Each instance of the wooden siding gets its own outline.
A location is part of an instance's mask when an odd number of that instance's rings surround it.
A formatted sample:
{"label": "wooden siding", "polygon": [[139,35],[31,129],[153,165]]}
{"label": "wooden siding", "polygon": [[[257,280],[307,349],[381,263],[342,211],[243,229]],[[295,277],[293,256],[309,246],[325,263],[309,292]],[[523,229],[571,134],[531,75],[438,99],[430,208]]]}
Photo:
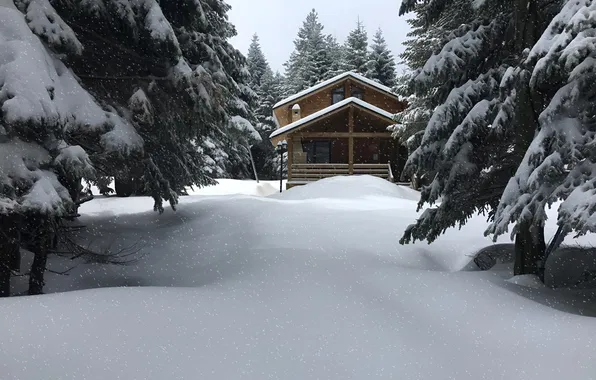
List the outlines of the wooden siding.
{"label": "wooden siding", "polygon": [[[281,141],[296,138],[352,138],[375,137],[388,138],[392,135],[386,128],[392,124],[391,120],[368,111],[357,106],[347,106],[324,116],[292,131],[277,136],[271,139],[272,144],[275,145]],[[350,133],[350,114],[353,114],[353,118],[352,133]]]}
{"label": "wooden siding", "polygon": [[375,91],[371,88],[366,88],[364,96],[364,100],[368,103],[384,110],[390,113],[394,114],[403,111],[405,108],[405,104],[397,99],[393,97],[382,92]]}
{"label": "wooden siding", "polygon": [[292,122],[292,108],[296,103],[299,104],[301,111],[301,119],[308,116],[332,105],[332,94],[335,89],[344,86],[340,83],[333,86],[300,99],[296,102],[292,102],[277,108],[274,111],[280,125],[280,127],[284,127]]}
{"label": "wooden siding", "polygon": [[373,133],[371,132],[387,133],[387,127],[391,125],[389,121],[376,115],[371,114],[371,113],[356,107],[354,113],[355,122],[354,123],[354,132],[362,132]]}
{"label": "wooden siding", "polygon": [[405,104],[397,99],[397,98],[375,88],[350,78],[346,78],[343,80],[331,85],[291,102],[278,107],[274,111],[276,117],[281,127],[284,127],[292,122],[292,108],[295,103],[299,104],[301,109],[301,117],[303,118],[332,105],[332,94],[335,89],[344,87],[345,91],[345,98],[352,96],[352,90],[357,88],[363,91],[363,101],[380,108],[391,113],[396,113],[405,109]]}
{"label": "wooden siding", "polygon": [[317,132],[326,133],[333,133],[348,132],[348,121],[349,107],[339,110],[335,113],[327,116],[316,121],[311,124],[297,130],[295,131],[302,134],[305,133]]}
{"label": "wooden siding", "polygon": [[291,123],[291,114],[290,116],[291,109],[287,105],[276,108],[274,111],[275,116],[281,128]]}

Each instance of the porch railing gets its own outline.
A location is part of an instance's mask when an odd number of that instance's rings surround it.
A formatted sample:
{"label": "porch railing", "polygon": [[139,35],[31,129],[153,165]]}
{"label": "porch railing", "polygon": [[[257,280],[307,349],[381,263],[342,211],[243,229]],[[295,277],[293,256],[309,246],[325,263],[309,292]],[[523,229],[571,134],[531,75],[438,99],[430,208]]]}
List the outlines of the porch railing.
{"label": "porch railing", "polygon": [[[348,175],[350,174],[350,164],[337,164],[331,163],[327,164],[291,164],[290,182],[312,182],[321,179],[335,176]],[[390,167],[388,164],[353,164],[353,175],[371,175],[390,180],[392,180],[392,175]]]}

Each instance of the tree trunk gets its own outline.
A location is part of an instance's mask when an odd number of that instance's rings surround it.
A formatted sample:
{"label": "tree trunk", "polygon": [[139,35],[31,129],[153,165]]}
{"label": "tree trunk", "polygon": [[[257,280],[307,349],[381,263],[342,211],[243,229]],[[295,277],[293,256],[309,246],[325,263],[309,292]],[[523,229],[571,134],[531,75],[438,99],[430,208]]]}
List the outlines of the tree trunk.
{"label": "tree trunk", "polygon": [[114,182],[116,195],[119,197],[128,197],[134,194],[135,188],[134,184],[131,180],[127,179],[116,178]]}
{"label": "tree trunk", "polygon": [[52,244],[53,230],[50,219],[45,218],[38,218],[39,223],[35,223],[39,228],[35,231],[36,235],[32,243],[31,248],[34,254],[34,259],[31,267],[29,281],[29,286],[28,295],[38,295],[43,293],[44,281],[44,275],[46,268],[48,254]]}
{"label": "tree trunk", "polygon": [[544,237],[544,226],[533,226],[529,223],[525,222],[518,225],[519,230],[515,238],[515,256],[514,275],[536,274],[543,280],[544,272],[544,261],[546,249],[546,245]]}
{"label": "tree trunk", "polygon": [[17,215],[12,214],[10,215],[0,215],[0,297],[6,297],[10,296],[10,288],[11,270],[20,270],[20,248],[19,219]]}

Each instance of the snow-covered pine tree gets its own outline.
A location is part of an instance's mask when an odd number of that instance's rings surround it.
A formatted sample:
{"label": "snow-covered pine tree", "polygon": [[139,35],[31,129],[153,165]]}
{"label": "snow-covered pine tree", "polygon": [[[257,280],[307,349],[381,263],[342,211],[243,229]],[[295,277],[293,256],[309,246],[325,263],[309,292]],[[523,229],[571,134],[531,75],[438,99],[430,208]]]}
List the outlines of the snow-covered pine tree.
{"label": "snow-covered pine tree", "polygon": [[275,169],[272,165],[276,154],[270,141],[269,136],[277,126],[272,116],[274,104],[281,99],[281,82],[282,78],[278,74],[274,75],[265,56],[262,51],[256,35],[255,34],[247,56],[248,65],[247,66],[252,79],[251,86],[257,95],[257,106],[255,111],[256,121],[255,127],[261,137],[261,141],[253,145],[252,152],[259,177],[265,179],[275,178],[276,173]]}
{"label": "snow-covered pine tree", "polygon": [[273,106],[276,102],[276,96],[274,92],[279,89],[274,88],[274,75],[269,67],[262,78],[261,85],[257,90],[258,100],[258,106],[256,109],[255,114],[257,121],[255,127],[261,138],[261,142],[252,146],[252,155],[254,160],[258,175],[260,179],[270,179],[272,174],[271,169],[267,164],[274,155],[274,149],[269,139],[269,136],[275,128],[275,123],[272,117],[272,110]]}
{"label": "snow-covered pine tree", "polygon": [[378,29],[373,38],[373,43],[371,46],[371,51],[368,58],[366,76],[384,85],[392,88],[397,85],[396,78],[396,64],[393,56],[387,45],[381,29]]}
{"label": "snow-covered pine tree", "polygon": [[[244,57],[227,42],[236,33],[226,17],[229,6],[220,0],[177,0],[160,4],[155,0],[97,0],[74,3],[68,0],[2,0],[0,4],[3,15],[0,29],[5,57],[2,61],[0,96],[3,111],[0,132],[1,151],[11,155],[0,157],[2,225],[14,225],[14,218],[23,220],[7,241],[15,242],[20,231],[28,237],[20,243],[28,243],[36,254],[32,269],[30,292],[37,293],[41,291],[50,235],[59,219],[75,214],[82,176],[92,178],[97,172],[102,183],[106,177],[129,180],[136,189],[154,197],[156,210],[163,211],[163,199],[175,207],[178,196],[188,186],[200,186],[213,183],[212,175],[221,169],[222,175],[248,175],[248,140],[260,138],[253,127],[252,102],[254,94],[248,86],[249,78]],[[13,244],[0,249],[2,258],[13,257]],[[135,189],[123,189],[130,194]],[[72,71],[61,62],[67,62]]]}
{"label": "snow-covered pine tree", "polygon": [[294,50],[290,55],[289,59],[284,64],[285,72],[283,85],[282,92],[284,97],[287,97],[300,91],[300,90],[305,88],[300,72],[300,68],[302,60],[300,59],[296,50]]}
{"label": "snow-covered pine tree", "polygon": [[[433,51],[441,51],[444,36],[452,29],[465,22],[464,15],[455,13],[453,16],[427,22],[425,3],[414,3],[406,10],[416,15],[407,19],[411,29],[408,35],[408,39],[402,44],[407,48],[400,56],[402,63],[407,66],[407,71],[401,74],[397,80],[396,92],[407,100],[408,107],[396,116],[397,123],[392,134],[401,141],[405,141],[410,155],[420,146],[425,128],[429,121],[434,109],[445,101],[446,95],[438,96],[437,92],[438,88],[430,86],[414,88],[414,79],[421,68],[432,55]],[[428,184],[434,176],[434,170],[422,169],[401,179],[410,180],[417,189],[424,184]],[[402,11],[409,2],[403,1],[402,6]]]}
{"label": "snow-covered pine tree", "polygon": [[[410,91],[409,83],[411,79],[411,73],[405,73],[396,79],[395,91],[406,100],[407,106],[405,110],[395,115],[396,124],[391,127],[393,137],[404,143],[408,150],[408,155],[410,155],[419,147],[423,137],[425,128],[429,121],[432,114],[432,96],[420,96],[415,94]],[[418,190],[423,184],[428,184],[434,175],[434,171],[420,171],[410,176],[403,176],[401,180],[410,182],[414,188]]]}
{"label": "snow-covered pine tree", "polygon": [[344,46],[345,55],[344,62],[344,71],[353,71],[363,75],[367,74],[368,68],[368,35],[362,23],[358,20],[356,28],[349,33]]}
{"label": "snow-covered pine tree", "polygon": [[234,96],[229,96],[228,113],[231,117],[228,124],[223,147],[227,147],[228,164],[226,166],[227,177],[244,179],[251,178],[254,176],[250,159],[250,146],[263,141],[256,129],[257,119],[255,113],[258,103],[258,94],[248,85],[251,79],[251,75],[246,66],[246,58],[230,45],[227,45],[231,50],[228,55],[235,58],[229,62],[229,66],[226,71],[230,72],[231,78],[235,83],[237,90]]}
{"label": "snow-covered pine tree", "polygon": [[[593,43],[596,21],[596,2],[589,0],[581,2],[568,1],[551,22],[531,51],[524,65],[534,70],[528,84],[532,95],[539,93],[547,95],[548,103],[538,118],[540,126],[515,175],[509,182],[502,196],[493,223],[486,232],[496,237],[506,232],[510,223],[514,223],[513,235],[523,232],[524,227],[542,228],[546,220],[545,208],[558,200],[563,200],[558,211],[559,234],[553,243],[560,244],[564,235],[572,230],[581,235],[590,232],[596,232],[596,220],[593,216],[596,210],[595,186],[596,182],[596,109],[593,101],[596,91],[593,86],[596,75],[596,49]],[[539,256],[515,264],[519,266],[532,266],[543,257]]]}
{"label": "snow-covered pine tree", "polygon": [[395,130],[395,136],[407,142],[410,154],[419,146],[426,126],[434,109],[446,100],[445,90],[442,96],[438,96],[438,88],[430,86],[414,88],[414,78],[434,52],[440,51],[445,38],[453,29],[467,21],[465,14],[456,13],[428,22],[426,3],[409,3],[405,1],[402,4],[402,15],[404,11],[413,12],[415,16],[407,19],[411,30],[408,34],[408,39],[402,44],[407,48],[400,56],[402,63],[407,66],[407,71],[398,78],[396,89],[397,93],[408,100],[408,107],[397,116],[400,128]]}
{"label": "snow-covered pine tree", "polygon": [[286,63],[286,85],[285,94],[290,95],[312,86],[327,77],[330,61],[327,49],[327,38],[323,33],[324,26],[319,21],[317,12],[313,9],[308,15],[302,26],[299,30],[297,37],[294,42],[295,49]]}
{"label": "snow-covered pine tree", "polygon": [[262,79],[264,75],[269,74],[272,76],[271,70],[263,52],[261,48],[258,35],[255,34],[249,47],[247,58],[247,68],[251,76],[250,85],[253,90],[257,92],[262,83]]}
{"label": "snow-covered pine tree", "polygon": [[[138,159],[118,163],[119,179],[135,179],[137,189],[128,189],[152,194],[156,201],[156,210],[162,210],[162,200],[167,200],[173,207],[177,201],[177,194],[182,193],[187,186],[202,186],[212,183],[212,176],[231,176],[237,163],[228,156],[239,154],[239,160],[249,161],[244,142],[230,140],[239,126],[231,118],[251,110],[245,109],[247,92],[242,83],[247,77],[242,74],[244,63],[240,55],[227,41],[236,32],[227,19],[228,5],[220,0],[201,1],[177,0],[161,4],[154,0],[132,1],[100,0],[73,4],[65,0],[55,2],[60,14],[80,35],[84,46],[89,46],[83,59],[73,63],[73,67],[86,86],[90,87],[98,97],[116,108],[126,109],[136,101],[131,96],[141,90],[145,96],[147,107],[153,117],[137,128],[146,144],[143,156]],[[109,167],[101,172],[114,171],[114,159],[104,161]]]}
{"label": "snow-covered pine tree", "polygon": [[142,141],[130,123],[111,110],[102,109],[98,101],[82,87],[71,70],[61,62],[60,57],[76,60],[82,58],[84,46],[70,27],[60,16],[50,3],[44,0],[26,1],[0,0],[0,107],[2,111],[0,118],[0,230],[4,236],[0,240],[0,295],[7,296],[10,291],[10,269],[19,270],[20,246],[25,246],[35,254],[30,273],[29,294],[41,294],[46,262],[60,219],[76,215],[82,179],[93,179],[97,173],[90,156],[113,155],[125,155],[142,149]]}
{"label": "snow-covered pine tree", "polygon": [[328,69],[326,75],[321,79],[325,80],[334,77],[343,73],[345,65],[345,56],[344,47],[338,43],[336,38],[329,34],[326,38],[326,43],[329,61],[327,67]]}
{"label": "snow-covered pine tree", "polygon": [[[546,1],[517,0],[503,3],[497,8],[487,3],[455,0],[417,4],[414,0],[402,3],[402,11],[416,10],[416,14],[425,17],[424,22],[450,25],[449,29],[443,31],[442,46],[414,73],[410,84],[415,93],[427,97],[430,91],[443,102],[434,111],[426,128],[420,145],[408,160],[406,171],[409,175],[436,170],[432,183],[423,188],[419,208],[441,201],[439,206],[427,208],[418,221],[407,229],[401,242],[426,239],[431,242],[448,228],[457,224],[462,225],[477,212],[494,210],[509,179],[515,171],[531,141],[537,125],[533,111],[542,99],[528,94],[527,85],[529,78],[527,70],[520,66],[523,53],[535,43],[557,5]],[[518,256],[532,257],[539,244],[528,245],[529,241],[538,242],[545,239],[541,227],[530,230],[528,225],[516,236]],[[533,273],[537,268],[527,265],[520,273]]]}
{"label": "snow-covered pine tree", "polygon": [[[267,92],[268,94],[263,105],[268,110],[262,110],[263,115],[268,112],[267,124],[272,125],[272,130],[276,128],[277,124],[273,116],[273,106],[284,97],[283,94],[284,83],[285,79],[281,73],[277,72],[273,75],[271,86],[271,90]],[[274,149],[272,155],[269,155],[265,164],[265,170],[272,179],[278,179],[280,171],[280,159],[278,154],[277,154]],[[285,154],[283,165],[283,171],[284,175],[287,175],[287,153]],[[269,138],[270,132],[265,141],[272,147]]]}

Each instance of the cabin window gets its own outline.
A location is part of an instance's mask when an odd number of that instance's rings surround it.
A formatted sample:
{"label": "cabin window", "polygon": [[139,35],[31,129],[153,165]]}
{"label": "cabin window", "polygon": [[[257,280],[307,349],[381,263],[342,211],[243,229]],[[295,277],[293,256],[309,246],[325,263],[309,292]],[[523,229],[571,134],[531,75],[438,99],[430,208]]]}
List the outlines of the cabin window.
{"label": "cabin window", "polygon": [[353,88],[351,94],[351,96],[357,98],[363,101],[364,93],[363,89],[359,88]]}
{"label": "cabin window", "polygon": [[330,163],[331,144],[330,141],[310,141],[312,142],[303,143],[303,149],[307,154],[307,163]]}
{"label": "cabin window", "polygon": [[342,87],[334,90],[333,89],[332,98],[332,104],[335,104],[344,100],[345,96],[345,91],[343,87]]}

